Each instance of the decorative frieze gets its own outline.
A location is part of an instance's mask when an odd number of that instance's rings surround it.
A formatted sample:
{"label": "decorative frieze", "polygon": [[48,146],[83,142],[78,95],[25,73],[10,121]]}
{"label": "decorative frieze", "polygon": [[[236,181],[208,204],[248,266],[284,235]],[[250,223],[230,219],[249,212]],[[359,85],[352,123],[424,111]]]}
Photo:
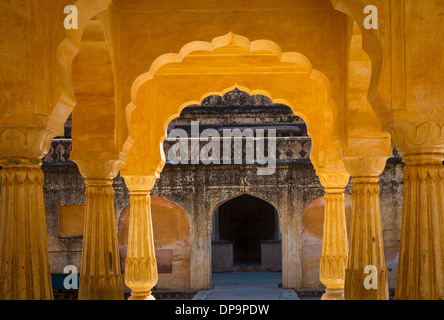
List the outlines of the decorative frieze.
{"label": "decorative frieze", "polygon": [[74,164],[70,159],[70,155],[72,148],[72,139],[54,139],[48,152],[48,153],[42,161],[46,164]]}
{"label": "decorative frieze", "polygon": [[[276,137],[276,158],[277,162],[306,161],[310,161],[310,156],[312,145],[311,139],[308,137]],[[70,139],[54,139],[47,155],[43,160],[43,165],[51,165],[74,164],[70,159],[70,155],[72,148],[72,143]],[[168,139],[164,141],[164,152],[167,159],[167,165],[168,163],[168,153],[172,145],[178,142],[174,139]],[[394,148],[394,155],[393,159],[401,160],[401,155]],[[243,141],[243,154],[242,159],[246,159],[245,141]],[[209,142],[200,142],[200,150],[203,146]],[[265,153],[267,153],[267,148],[268,144],[266,142],[265,147]],[[222,161],[222,156],[220,158]]]}

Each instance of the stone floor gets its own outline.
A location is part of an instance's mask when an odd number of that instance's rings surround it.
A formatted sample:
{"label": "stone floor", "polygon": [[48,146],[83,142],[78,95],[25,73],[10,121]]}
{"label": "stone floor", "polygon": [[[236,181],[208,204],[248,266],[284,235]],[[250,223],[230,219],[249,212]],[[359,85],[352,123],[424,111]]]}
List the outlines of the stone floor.
{"label": "stone floor", "polygon": [[275,273],[271,272],[264,273],[258,272],[251,273],[217,273],[213,274],[213,284],[214,288],[211,290],[201,290],[192,300],[300,300],[298,296],[294,290],[281,289],[279,286],[282,282],[282,275],[279,271]]}

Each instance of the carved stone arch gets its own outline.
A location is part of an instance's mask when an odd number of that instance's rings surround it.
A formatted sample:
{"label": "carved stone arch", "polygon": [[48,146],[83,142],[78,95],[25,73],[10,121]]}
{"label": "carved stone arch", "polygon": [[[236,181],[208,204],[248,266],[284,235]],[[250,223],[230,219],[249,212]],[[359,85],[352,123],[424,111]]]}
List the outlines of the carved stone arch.
{"label": "carved stone arch", "polygon": [[[319,71],[313,69],[309,60],[301,54],[292,52],[283,53],[277,44],[268,40],[259,40],[251,42],[248,38],[230,33],[207,42],[192,42],[184,46],[178,54],[165,54],[156,59],[148,72],[138,77],[132,86],[132,101],[127,107],[127,122],[131,130],[122,152],[128,151],[128,161],[122,169],[125,175],[150,175],[158,176],[166,163],[162,145],[167,136],[167,127],[172,120],[178,117],[184,108],[191,105],[201,104],[207,97],[215,95],[221,96],[237,88],[252,95],[262,95],[267,97],[274,103],[288,105],[295,114],[304,120],[313,143],[311,158],[316,168],[332,166],[339,171],[346,170],[333,143],[333,132],[334,118],[338,117],[336,105],[332,99],[329,79]],[[297,89],[292,81],[288,81],[284,84],[274,85],[267,82],[262,82],[245,71],[257,65],[250,61],[246,65],[228,58],[226,72],[214,74],[213,68],[217,68],[217,64],[212,64],[212,59],[227,55],[227,52],[251,55],[257,57],[265,54],[274,59],[274,65],[303,81],[306,87]],[[184,82],[180,80],[170,80],[176,75],[188,76],[195,69],[198,76],[189,78]],[[199,61],[203,65],[193,65],[195,56],[205,56],[206,62]],[[200,79],[199,77],[211,77],[216,81],[202,81],[191,83]],[[260,71],[268,77],[273,76],[273,71]],[[300,102],[301,96],[305,99],[311,97],[313,101]],[[152,146],[149,151],[146,147],[147,137]],[[142,158],[149,159],[150,163],[140,163]],[[187,83],[187,89],[180,87],[181,83]],[[141,140],[145,141],[145,148],[141,144]],[[162,110],[155,110],[162,104]],[[181,95],[173,94],[181,91]],[[233,71],[234,76],[228,72]],[[164,75],[169,76],[168,80]],[[141,126],[142,121],[145,125]]]}

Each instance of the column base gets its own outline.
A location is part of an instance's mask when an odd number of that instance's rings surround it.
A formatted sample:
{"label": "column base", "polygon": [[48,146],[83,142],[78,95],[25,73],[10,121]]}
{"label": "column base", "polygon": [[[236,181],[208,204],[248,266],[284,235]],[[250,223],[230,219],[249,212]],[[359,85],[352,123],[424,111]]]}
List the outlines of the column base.
{"label": "column base", "polygon": [[156,300],[152,294],[150,293],[152,292],[138,293],[132,292],[131,295],[128,300]]}
{"label": "column base", "polygon": [[321,300],[345,300],[344,295],[344,289],[331,289],[327,288],[326,291],[326,293],[322,296]]}

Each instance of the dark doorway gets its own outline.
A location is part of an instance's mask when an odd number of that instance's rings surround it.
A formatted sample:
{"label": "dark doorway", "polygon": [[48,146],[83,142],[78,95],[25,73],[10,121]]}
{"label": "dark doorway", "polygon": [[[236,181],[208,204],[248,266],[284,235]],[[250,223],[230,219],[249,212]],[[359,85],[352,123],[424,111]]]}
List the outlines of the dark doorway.
{"label": "dark doorway", "polygon": [[271,204],[258,198],[248,195],[242,195],[223,204],[216,210],[213,222],[213,271],[218,272],[261,271],[281,271],[281,244],[277,211]]}

